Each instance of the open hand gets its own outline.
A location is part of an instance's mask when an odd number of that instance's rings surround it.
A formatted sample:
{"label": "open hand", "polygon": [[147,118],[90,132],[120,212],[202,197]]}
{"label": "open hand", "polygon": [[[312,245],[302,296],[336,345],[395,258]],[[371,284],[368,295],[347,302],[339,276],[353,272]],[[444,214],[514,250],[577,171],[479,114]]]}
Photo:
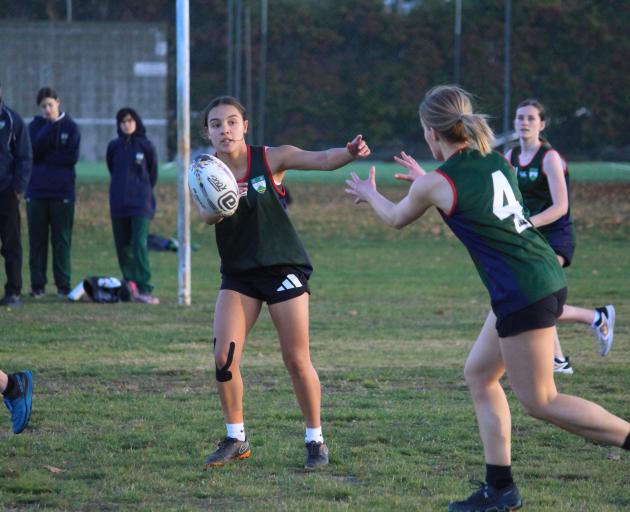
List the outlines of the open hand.
{"label": "open hand", "polygon": [[361,203],[359,202],[367,201],[367,198],[371,192],[376,191],[375,174],[375,168],[373,165],[370,169],[368,178],[365,180],[361,180],[355,172],[351,172],[350,179],[346,180],[348,188],[344,189],[347,194],[354,198],[355,205]]}
{"label": "open hand", "polygon": [[363,139],[361,134],[358,134],[352,141],[347,143],[346,147],[349,153],[355,158],[365,158],[370,155],[371,151],[366,143]]}
{"label": "open hand", "polygon": [[426,173],[414,158],[407,154],[403,151],[401,151],[400,156],[394,156],[394,159],[398,164],[407,169],[408,174],[397,173],[393,176],[397,179],[412,182],[419,177],[425,175]]}

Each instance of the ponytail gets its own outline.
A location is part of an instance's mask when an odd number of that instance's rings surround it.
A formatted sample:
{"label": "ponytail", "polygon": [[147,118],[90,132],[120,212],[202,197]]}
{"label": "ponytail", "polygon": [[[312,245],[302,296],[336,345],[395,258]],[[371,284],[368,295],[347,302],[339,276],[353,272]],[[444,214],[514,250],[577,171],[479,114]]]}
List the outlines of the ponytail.
{"label": "ponytail", "polygon": [[465,114],[460,116],[467,139],[473,148],[478,150],[482,155],[486,155],[492,151],[492,143],[494,139],[494,134],[487,122],[485,115],[479,114]]}
{"label": "ponytail", "polygon": [[427,92],[419,110],[420,118],[423,124],[434,129],[447,140],[452,143],[467,142],[474,149],[485,155],[491,152],[494,135],[486,120],[487,116],[473,112],[471,96],[468,92],[454,85],[436,86]]}

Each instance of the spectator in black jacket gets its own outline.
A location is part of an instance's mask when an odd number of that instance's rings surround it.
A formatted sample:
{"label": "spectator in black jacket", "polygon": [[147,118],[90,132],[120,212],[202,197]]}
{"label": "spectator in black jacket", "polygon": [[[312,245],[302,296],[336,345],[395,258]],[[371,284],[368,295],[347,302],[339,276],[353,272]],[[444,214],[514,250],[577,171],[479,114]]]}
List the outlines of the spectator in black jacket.
{"label": "spectator in black jacket", "polygon": [[154,286],[150,283],[151,273],[147,243],[149,224],[155,213],[155,198],[153,190],[158,178],[156,150],[152,143],[147,139],[145,129],[140,117],[133,109],[126,107],[118,111],[116,117],[118,137],[109,143],[106,157],[108,169],[111,175],[110,194],[110,211],[114,238],[120,267],[125,280],[134,282],[137,286],[135,301],[150,304],[159,304],[159,299],[151,295]]}
{"label": "spectator in black jacket", "polygon": [[29,262],[31,281],[31,296],[37,298],[44,296],[47,280],[46,273],[49,233],[52,247],[53,275],[59,297],[65,298],[70,291],[71,277],[71,245],[75,204],[75,184],[76,178],[75,165],[79,158],[80,135],[78,127],[68,114],[60,111],[60,100],[56,92],[50,87],[42,87],[37,94],[37,104],[41,109],[43,116],[36,116],[29,126],[29,130],[33,152],[33,173],[26,192],[26,200],[30,247]]}
{"label": "spectator in black jacket", "polygon": [[4,295],[0,300],[0,306],[17,306],[21,305],[22,271],[22,252],[20,228],[19,195],[24,192],[31,176],[32,164],[31,145],[28,132],[21,117],[3,103],[1,84],[0,87],[0,242],[1,246],[0,253],[5,260],[6,282]]}

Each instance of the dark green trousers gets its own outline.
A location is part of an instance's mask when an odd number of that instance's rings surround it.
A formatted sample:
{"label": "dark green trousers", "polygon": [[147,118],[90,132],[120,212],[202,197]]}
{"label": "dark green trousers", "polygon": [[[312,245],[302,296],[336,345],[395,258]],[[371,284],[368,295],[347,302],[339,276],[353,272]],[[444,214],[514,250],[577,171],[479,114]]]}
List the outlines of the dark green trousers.
{"label": "dark green trousers", "polygon": [[26,202],[27,217],[29,234],[29,264],[32,289],[44,289],[47,282],[47,263],[49,236],[52,248],[52,260],[54,281],[58,289],[68,291],[71,287],[71,246],[75,205],[73,201],[61,199],[29,199]]}
{"label": "dark green trousers", "polygon": [[131,217],[112,217],[112,225],[119,265],[125,280],[136,281],[139,293],[150,293],[154,286],[150,283],[151,273],[147,242],[150,219],[139,216]]}

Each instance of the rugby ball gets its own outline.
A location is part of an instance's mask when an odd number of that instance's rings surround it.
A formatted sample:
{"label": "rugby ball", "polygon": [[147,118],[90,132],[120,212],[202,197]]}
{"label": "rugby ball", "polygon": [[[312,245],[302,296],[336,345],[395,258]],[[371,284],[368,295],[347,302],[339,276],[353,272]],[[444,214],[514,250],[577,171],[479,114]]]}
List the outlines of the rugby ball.
{"label": "rugby ball", "polygon": [[236,179],[225,163],[216,157],[208,154],[203,154],[194,159],[190,167],[188,175],[188,184],[192,195],[197,204],[205,211],[223,217],[229,217],[236,212],[239,202],[239,191]]}

